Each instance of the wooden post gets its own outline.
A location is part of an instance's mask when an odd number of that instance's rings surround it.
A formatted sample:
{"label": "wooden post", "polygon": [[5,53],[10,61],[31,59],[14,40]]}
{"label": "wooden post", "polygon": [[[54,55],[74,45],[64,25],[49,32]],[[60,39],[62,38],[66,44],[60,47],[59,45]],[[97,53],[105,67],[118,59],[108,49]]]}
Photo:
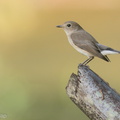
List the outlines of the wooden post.
{"label": "wooden post", "polygon": [[68,84],[66,88],[67,93],[70,98],[84,113],[88,116],[90,120],[120,120],[120,95],[114,90],[110,87],[108,83],[107,83],[88,67],[87,66],[79,65],[78,68],[78,73],[77,75],[73,73],[70,78]]}

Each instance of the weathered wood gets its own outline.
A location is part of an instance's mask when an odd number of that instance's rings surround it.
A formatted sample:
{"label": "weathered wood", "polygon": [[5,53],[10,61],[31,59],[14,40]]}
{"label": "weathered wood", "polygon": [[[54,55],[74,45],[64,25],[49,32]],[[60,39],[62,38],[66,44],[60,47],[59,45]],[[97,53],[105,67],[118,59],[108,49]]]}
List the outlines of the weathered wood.
{"label": "weathered wood", "polygon": [[88,67],[87,66],[79,65],[78,70],[78,74],[72,74],[69,80],[68,84],[66,88],[67,93],[71,100],[90,118],[90,120],[120,120],[120,95],[114,90],[110,87],[108,83],[107,83]]}

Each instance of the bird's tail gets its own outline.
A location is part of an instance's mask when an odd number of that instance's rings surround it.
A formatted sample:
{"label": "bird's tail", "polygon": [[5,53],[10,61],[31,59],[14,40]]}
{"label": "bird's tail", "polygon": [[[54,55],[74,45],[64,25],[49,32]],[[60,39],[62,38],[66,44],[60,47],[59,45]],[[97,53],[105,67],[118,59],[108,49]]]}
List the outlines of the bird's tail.
{"label": "bird's tail", "polygon": [[101,45],[103,44],[96,44],[102,55],[115,54],[120,54],[120,51],[116,50],[113,49],[107,46]]}
{"label": "bird's tail", "polygon": [[107,49],[100,52],[104,55],[116,54],[120,54],[120,51],[112,49],[113,48],[109,49],[111,48]]}
{"label": "bird's tail", "polygon": [[116,50],[113,51],[117,53],[115,54],[120,54],[120,51]]}

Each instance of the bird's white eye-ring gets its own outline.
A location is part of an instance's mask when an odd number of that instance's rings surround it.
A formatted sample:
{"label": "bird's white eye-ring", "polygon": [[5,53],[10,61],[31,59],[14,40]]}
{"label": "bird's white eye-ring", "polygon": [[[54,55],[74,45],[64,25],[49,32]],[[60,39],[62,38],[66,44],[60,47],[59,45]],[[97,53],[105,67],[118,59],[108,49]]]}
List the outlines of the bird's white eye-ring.
{"label": "bird's white eye-ring", "polygon": [[71,24],[67,24],[67,27],[71,27]]}

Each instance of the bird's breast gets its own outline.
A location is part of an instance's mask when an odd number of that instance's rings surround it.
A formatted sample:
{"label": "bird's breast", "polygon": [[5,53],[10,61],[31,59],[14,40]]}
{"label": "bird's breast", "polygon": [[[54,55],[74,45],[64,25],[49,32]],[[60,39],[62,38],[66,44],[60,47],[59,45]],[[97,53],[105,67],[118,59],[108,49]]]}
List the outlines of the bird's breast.
{"label": "bird's breast", "polygon": [[68,37],[68,40],[71,45],[71,47],[72,45],[74,49],[75,49],[80,53],[88,57],[88,58],[92,56],[93,56],[93,55],[86,51],[82,49],[74,44],[72,39],[70,38],[72,37]]}

